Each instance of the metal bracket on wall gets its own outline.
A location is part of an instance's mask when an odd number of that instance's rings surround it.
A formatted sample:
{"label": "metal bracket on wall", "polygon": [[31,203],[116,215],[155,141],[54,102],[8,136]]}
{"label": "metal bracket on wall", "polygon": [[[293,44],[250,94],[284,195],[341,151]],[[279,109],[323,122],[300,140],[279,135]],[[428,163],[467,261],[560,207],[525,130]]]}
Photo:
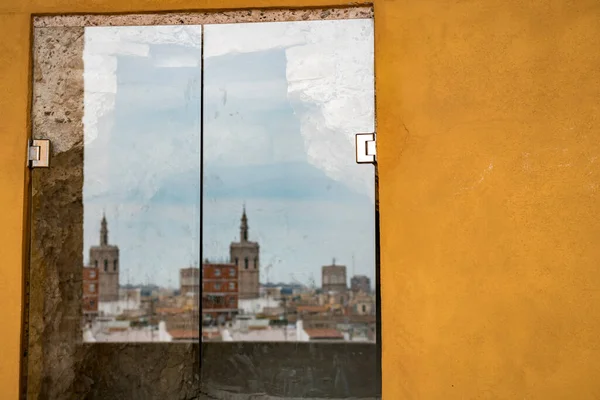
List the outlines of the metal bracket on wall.
{"label": "metal bracket on wall", "polygon": [[50,140],[30,140],[28,147],[28,168],[45,168],[49,167],[50,151]]}
{"label": "metal bracket on wall", "polygon": [[356,145],[356,162],[359,164],[374,164],[376,161],[376,138],[375,133],[360,133],[355,135]]}

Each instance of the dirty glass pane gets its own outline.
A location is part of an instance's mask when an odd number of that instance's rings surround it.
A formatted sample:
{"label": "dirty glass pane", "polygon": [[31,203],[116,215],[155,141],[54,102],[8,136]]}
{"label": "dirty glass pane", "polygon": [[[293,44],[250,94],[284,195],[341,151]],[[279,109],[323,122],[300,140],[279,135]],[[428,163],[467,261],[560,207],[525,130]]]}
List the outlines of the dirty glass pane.
{"label": "dirty glass pane", "polygon": [[204,73],[202,299],[203,385],[210,394],[218,396],[228,392],[265,393],[275,398],[376,397],[378,349],[376,345],[377,306],[376,302],[375,173],[373,164],[356,164],[355,133],[374,132],[373,20],[369,19],[204,25]]}
{"label": "dirty glass pane", "polygon": [[323,21],[213,25],[205,25],[204,142],[203,271],[203,332],[208,340],[218,331],[221,340],[298,341],[319,339],[374,342],[375,299],[374,166],[355,163],[354,133],[374,131],[373,29],[371,20]]}
{"label": "dirty glass pane", "polygon": [[84,340],[90,342],[141,342],[198,341],[199,262],[200,168],[201,26],[148,26],[144,27],[102,27],[86,28],[84,54],[84,135],[85,145],[83,194],[84,210],[84,313],[85,319]]}

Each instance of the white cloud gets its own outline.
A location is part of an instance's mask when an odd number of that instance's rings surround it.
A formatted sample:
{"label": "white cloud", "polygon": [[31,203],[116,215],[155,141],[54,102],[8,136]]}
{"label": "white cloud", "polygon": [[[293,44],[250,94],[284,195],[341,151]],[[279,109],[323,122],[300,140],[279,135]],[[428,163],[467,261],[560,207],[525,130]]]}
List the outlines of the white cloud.
{"label": "white cloud", "polygon": [[196,57],[188,55],[172,55],[167,57],[161,57],[157,58],[154,65],[160,68],[170,68],[193,67],[200,67],[200,57]]}
{"label": "white cloud", "polygon": [[243,53],[283,48],[286,53],[287,63],[288,97],[301,124],[301,131],[310,162],[327,173],[331,178],[341,181],[373,198],[374,189],[373,168],[354,164],[354,133],[374,132],[374,85],[373,30],[372,20],[336,20],[330,21],[314,21],[225,25],[211,25],[205,27],[205,56],[210,57],[233,53]]}
{"label": "white cloud", "polygon": [[[130,27],[85,27],[83,56],[84,64],[84,142],[87,146],[98,137],[98,123],[101,118],[114,110],[115,105],[117,56],[124,55],[143,57],[148,57],[150,50],[149,44],[176,44],[200,49],[201,43],[201,26],[132,26]],[[162,66],[176,66],[181,63],[190,64],[190,59],[183,60],[179,58],[178,62],[161,59]]]}
{"label": "white cloud", "polygon": [[[374,131],[373,20],[320,21],[213,25],[206,26],[205,57],[285,48],[287,61],[288,96],[301,123],[301,130],[310,162],[322,169],[332,178],[339,180],[373,197],[373,168],[354,165],[354,133]],[[152,26],[148,27],[86,27],[84,56],[85,70],[85,105],[84,120],[86,145],[98,136],[98,120],[113,109],[116,90],[116,55],[149,56],[149,44],[176,44],[199,48],[201,44],[201,26]],[[196,66],[198,61],[192,57],[174,56],[157,60],[160,67]],[[254,92],[255,96],[266,96],[266,92]]]}
{"label": "white cloud", "polygon": [[306,40],[300,35],[289,34],[289,32],[295,22],[271,22],[267,23],[251,23],[231,24],[205,25],[205,45],[204,54],[206,58],[239,53],[246,53],[277,49],[278,48],[287,48],[291,46],[303,44]]}
{"label": "white cloud", "polygon": [[[373,168],[354,165],[354,133],[374,131],[373,20],[320,21],[213,25],[206,26],[205,57],[285,48],[287,61],[288,96],[301,123],[301,130],[310,162],[322,169],[332,178],[339,180],[373,197]],[[85,69],[84,120],[86,145],[97,138],[98,132],[98,120],[113,109],[116,90],[116,56],[125,54],[146,57],[149,53],[149,44],[176,44],[198,48],[201,44],[201,26],[152,26],[148,27],[86,27],[84,57]],[[157,60],[160,67],[196,66],[198,61],[192,57],[174,56]],[[259,96],[267,91],[253,93]]]}
{"label": "white cloud", "polygon": [[287,85],[284,79],[274,79],[272,80],[265,80],[249,82],[248,81],[240,82],[224,82],[223,84],[215,85],[211,82],[205,82],[204,94],[205,98],[205,102],[211,101],[225,103],[232,100],[252,101],[251,107],[255,108],[257,106],[256,102],[260,102],[259,104],[266,102],[266,106],[272,106],[274,102],[281,103],[276,94],[281,92],[286,93]]}

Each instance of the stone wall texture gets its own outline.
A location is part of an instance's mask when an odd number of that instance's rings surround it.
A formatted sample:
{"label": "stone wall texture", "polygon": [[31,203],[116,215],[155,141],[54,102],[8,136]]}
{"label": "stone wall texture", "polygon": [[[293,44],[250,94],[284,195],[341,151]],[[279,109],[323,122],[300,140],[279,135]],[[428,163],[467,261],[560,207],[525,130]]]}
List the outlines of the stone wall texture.
{"label": "stone wall texture", "polygon": [[56,399],[69,398],[73,383],[77,380],[78,345],[81,340],[81,308],[83,251],[83,206],[82,202],[83,168],[83,61],[81,56],[83,49],[83,28],[41,28],[34,31],[33,88],[32,113],[32,135],[37,139],[50,139],[52,143],[51,168],[35,170],[32,176],[32,212],[30,268],[29,275],[29,344],[26,376],[28,399]]}

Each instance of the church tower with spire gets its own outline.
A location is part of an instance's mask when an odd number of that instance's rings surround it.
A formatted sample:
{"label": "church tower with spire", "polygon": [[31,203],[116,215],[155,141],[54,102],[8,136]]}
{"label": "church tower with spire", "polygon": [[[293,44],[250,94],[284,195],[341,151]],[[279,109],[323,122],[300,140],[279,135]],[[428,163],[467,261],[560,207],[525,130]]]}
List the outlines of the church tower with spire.
{"label": "church tower with spire", "polygon": [[89,261],[90,265],[98,269],[98,281],[99,285],[98,292],[100,302],[119,301],[119,247],[109,244],[108,235],[108,226],[105,214],[103,214],[100,231],[100,242],[99,246],[91,246],[89,253]]}
{"label": "church tower with spire", "polygon": [[245,207],[244,205],[240,226],[240,241],[231,243],[230,248],[230,262],[234,264],[238,267],[238,277],[239,299],[254,299],[259,297],[260,289],[259,276],[260,272],[259,261],[259,243],[250,241],[248,233],[249,229]]}

